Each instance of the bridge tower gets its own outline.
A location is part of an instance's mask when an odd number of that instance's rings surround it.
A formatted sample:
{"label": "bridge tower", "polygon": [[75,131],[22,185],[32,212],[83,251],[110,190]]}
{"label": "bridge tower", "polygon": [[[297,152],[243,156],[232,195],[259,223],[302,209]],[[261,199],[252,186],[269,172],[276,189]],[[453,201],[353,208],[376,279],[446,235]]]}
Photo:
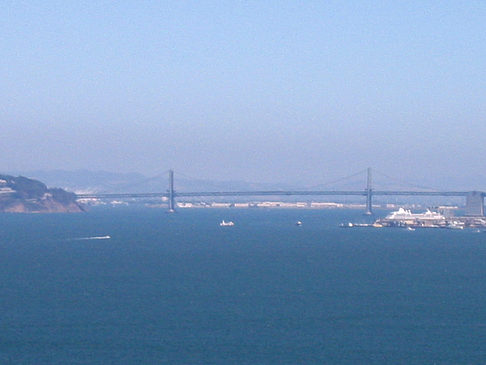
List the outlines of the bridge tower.
{"label": "bridge tower", "polygon": [[466,210],[465,215],[470,216],[484,216],[484,193],[477,191],[472,191],[467,193],[466,198]]}
{"label": "bridge tower", "polygon": [[371,169],[372,168],[368,167],[367,172],[367,178],[366,197],[366,202],[365,215],[372,215],[372,174]]}
{"label": "bridge tower", "polygon": [[171,168],[171,170],[169,170],[169,181],[168,200],[168,212],[171,213],[175,212],[175,201],[174,182],[174,172]]}

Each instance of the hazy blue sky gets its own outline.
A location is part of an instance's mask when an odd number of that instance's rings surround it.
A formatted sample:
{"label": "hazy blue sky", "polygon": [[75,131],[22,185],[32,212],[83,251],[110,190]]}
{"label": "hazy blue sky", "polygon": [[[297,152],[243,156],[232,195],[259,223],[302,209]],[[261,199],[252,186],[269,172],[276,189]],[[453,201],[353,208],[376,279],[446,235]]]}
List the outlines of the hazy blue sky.
{"label": "hazy blue sky", "polygon": [[241,179],[264,182],[283,181],[318,183],[372,166],[393,176],[404,176],[414,181],[443,182],[455,175],[477,181],[484,173],[486,150],[486,2],[482,1],[131,1],[34,1],[6,0],[1,4],[0,111],[0,170],[69,169],[87,168],[114,171],[135,171],[150,175],[171,167],[190,176],[219,179]]}

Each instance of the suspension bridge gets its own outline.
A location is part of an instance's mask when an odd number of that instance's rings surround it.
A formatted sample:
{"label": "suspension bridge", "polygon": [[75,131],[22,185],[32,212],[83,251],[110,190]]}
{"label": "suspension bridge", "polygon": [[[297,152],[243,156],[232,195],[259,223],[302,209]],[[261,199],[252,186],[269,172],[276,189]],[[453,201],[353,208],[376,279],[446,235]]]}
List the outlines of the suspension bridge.
{"label": "suspension bridge", "polygon": [[168,190],[164,192],[134,193],[107,193],[77,194],[77,199],[119,199],[160,198],[166,198],[168,203],[168,212],[174,212],[176,207],[176,198],[199,197],[252,197],[275,196],[362,196],[365,200],[365,214],[372,215],[373,199],[374,196],[411,196],[434,197],[463,197],[466,201],[466,215],[471,216],[484,216],[484,197],[486,193],[481,191],[436,191],[427,189],[417,190],[374,190],[372,182],[372,171],[369,167],[366,171],[366,187],[362,190],[266,190],[244,191],[207,191],[185,192],[177,191],[175,188],[173,169],[168,171]]}

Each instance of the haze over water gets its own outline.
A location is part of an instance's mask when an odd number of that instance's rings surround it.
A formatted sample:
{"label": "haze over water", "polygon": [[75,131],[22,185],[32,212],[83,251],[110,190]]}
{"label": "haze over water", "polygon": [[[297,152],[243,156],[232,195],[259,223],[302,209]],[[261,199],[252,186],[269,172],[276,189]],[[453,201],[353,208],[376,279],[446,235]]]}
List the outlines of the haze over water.
{"label": "haze over water", "polygon": [[[486,283],[486,235],[470,231],[379,229],[339,229],[338,222],[363,220],[361,211],[339,210],[208,210],[183,210],[171,215],[161,209],[95,209],[86,214],[64,215],[2,215],[0,222],[0,286],[2,290],[0,336],[0,362],[16,364],[55,364],[78,363],[106,364],[155,363],[188,364],[208,363],[269,364],[281,363],[440,364],[482,363],[486,355]],[[235,227],[219,227],[221,219],[234,220]],[[294,224],[297,220],[304,222],[300,228]]]}
{"label": "haze over water", "polygon": [[482,157],[486,151],[483,137],[486,133],[486,73],[485,2],[477,0],[464,2],[296,1],[166,1],[91,2],[37,0],[29,1],[7,1],[2,8],[0,76],[2,124],[0,136],[1,172],[64,169],[84,169],[142,173],[148,177],[171,168],[196,178],[314,185],[348,175],[371,166],[390,175],[431,187],[486,190]]}

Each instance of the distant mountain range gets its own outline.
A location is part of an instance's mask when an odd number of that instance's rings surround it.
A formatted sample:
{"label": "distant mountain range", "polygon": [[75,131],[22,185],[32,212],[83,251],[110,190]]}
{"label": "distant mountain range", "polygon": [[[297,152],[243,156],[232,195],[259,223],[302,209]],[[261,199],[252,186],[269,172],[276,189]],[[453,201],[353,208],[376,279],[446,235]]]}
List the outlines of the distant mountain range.
{"label": "distant mountain range", "polygon": [[[20,175],[39,180],[51,187],[58,187],[78,193],[84,192],[97,193],[110,193],[125,192],[129,193],[146,192],[165,192],[168,188],[168,174],[166,173],[151,178],[139,173],[119,173],[103,171],[77,170],[73,171],[59,170],[36,170],[34,171],[19,171],[11,173],[13,175]],[[285,184],[254,183],[242,181],[216,181],[200,179],[190,179],[176,176],[175,177],[175,186],[177,191],[220,191],[277,190],[302,189],[301,187]]]}
{"label": "distant mountain range", "polygon": [[[148,177],[139,173],[122,173],[102,171],[80,170],[69,171],[63,170],[36,170],[34,171],[18,171],[8,173],[11,175],[24,176],[42,181],[49,187],[57,187],[79,193],[84,192],[95,193],[112,193],[125,192],[129,193],[146,192],[165,192],[168,188],[168,174],[164,173],[153,177]],[[309,186],[283,183],[257,183],[237,180],[229,181],[219,181],[200,179],[191,179],[179,176],[175,173],[175,185],[176,191],[237,191],[262,190],[365,190],[366,176],[356,176],[351,179],[334,183]],[[374,190],[477,190],[486,191],[486,177],[477,175],[475,179],[469,180],[459,176],[455,176],[437,181],[432,185],[436,189],[428,189],[420,186],[430,184],[426,182],[415,186],[386,181],[379,177],[373,180]]]}
{"label": "distant mountain range", "polygon": [[[141,174],[135,173],[115,173],[103,171],[77,170],[73,171],[57,170],[36,170],[34,171],[18,171],[13,174],[24,176],[42,181],[47,185],[51,187],[58,187],[75,192],[118,192],[122,191],[124,187],[147,178]],[[133,192],[129,190],[128,192]]]}

